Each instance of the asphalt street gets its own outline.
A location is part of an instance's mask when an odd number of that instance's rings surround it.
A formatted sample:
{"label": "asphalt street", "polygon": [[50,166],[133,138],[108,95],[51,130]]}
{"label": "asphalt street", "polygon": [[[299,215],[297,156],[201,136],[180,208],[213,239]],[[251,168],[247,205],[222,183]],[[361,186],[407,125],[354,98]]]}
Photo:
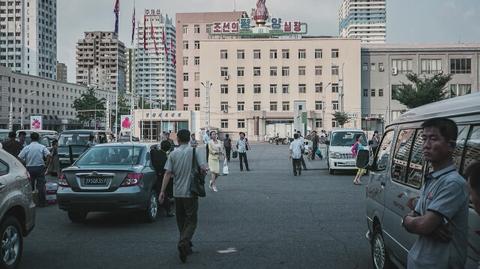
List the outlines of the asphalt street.
{"label": "asphalt street", "polygon": [[372,268],[369,245],[365,238],[366,226],[365,213],[365,187],[352,185],[353,173],[330,176],[321,161],[307,162],[309,169],[299,177],[294,177],[291,163],[288,158],[288,146],[259,144],[252,146],[248,156],[252,172],[240,172],[238,158],[230,163],[230,174],[219,179],[219,193],[207,192],[207,197],[200,200],[198,228],[193,241],[195,253],[189,257],[186,265],[179,261],[176,246],[178,235],[175,218],[167,218],[162,211],[158,221],[148,225],[137,214],[107,213],[90,213],[86,224],[72,224],[66,214],[55,205],[37,209],[36,228],[24,241],[24,252],[20,268],[71,268],[245,268]]}

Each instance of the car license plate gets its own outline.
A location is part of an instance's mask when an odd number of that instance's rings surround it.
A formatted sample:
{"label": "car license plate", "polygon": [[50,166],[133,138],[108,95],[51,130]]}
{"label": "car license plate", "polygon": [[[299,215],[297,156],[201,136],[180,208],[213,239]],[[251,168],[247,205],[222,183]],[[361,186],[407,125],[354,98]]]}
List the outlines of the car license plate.
{"label": "car license plate", "polygon": [[83,179],[83,182],[85,186],[103,186],[107,185],[108,179],[109,178],[103,177],[87,177]]}

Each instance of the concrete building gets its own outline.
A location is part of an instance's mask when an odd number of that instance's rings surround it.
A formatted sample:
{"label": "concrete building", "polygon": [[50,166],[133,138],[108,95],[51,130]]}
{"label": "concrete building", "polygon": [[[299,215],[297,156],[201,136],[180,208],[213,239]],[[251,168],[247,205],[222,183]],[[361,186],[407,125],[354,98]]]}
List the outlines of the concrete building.
{"label": "concrete building", "polygon": [[57,70],[57,74],[56,76],[58,81],[67,82],[68,80],[68,72],[66,64],[64,63],[57,62],[57,67],[56,65]]}
{"label": "concrete building", "polygon": [[76,81],[79,84],[90,86],[101,89],[114,92],[118,89],[120,94],[125,92],[125,71],[126,67],[125,50],[125,44],[119,40],[117,34],[113,32],[108,32],[96,31],[94,32],[85,32],[85,37],[77,42],[77,54],[76,58],[77,62]]}
{"label": "concrete building", "polygon": [[446,74],[453,74],[452,79],[447,86],[448,96],[457,96],[480,91],[480,44],[409,45],[376,44],[362,46],[362,62],[361,66],[362,78],[362,128],[368,130],[382,130],[384,125],[388,124],[405,111],[406,107],[392,98],[392,92],[403,83],[409,83],[405,75],[411,72],[427,76],[442,72]]}
{"label": "concrete building", "polygon": [[125,57],[126,59],[126,93],[130,94],[134,91],[135,81],[135,76],[134,78],[135,70],[134,72],[135,64],[135,55],[134,50],[136,49],[131,48],[127,48]]}
{"label": "concrete building", "polygon": [[56,79],[57,46],[57,0],[0,0],[0,66],[8,67],[14,71],[47,78],[52,79]]}
{"label": "concrete building", "polygon": [[[0,128],[8,128],[10,121],[10,113],[12,117],[13,129],[28,129],[30,116],[43,116],[44,129],[49,129],[62,130],[66,128],[77,128],[81,126],[76,119],[76,112],[73,106],[74,100],[80,97],[82,93],[86,92],[87,87],[81,85],[69,83],[13,72],[8,68],[0,67]],[[113,95],[105,91],[97,90],[95,95],[99,98],[103,98],[112,100]],[[21,126],[21,116],[25,117]]]}
{"label": "concrete building", "polygon": [[253,39],[219,39],[201,40],[200,59],[209,59],[200,63],[200,81],[211,81],[208,96],[204,87],[200,92],[200,97],[210,96],[207,101],[211,104],[204,122],[223,133],[229,133],[236,137],[240,131],[246,132],[250,139],[263,141],[265,137],[275,135],[273,125],[280,123],[294,124],[295,129],[304,131],[325,129],[329,130],[338,126],[332,115],[335,111],[344,111],[353,118],[345,127],[355,127],[360,128],[361,100],[360,40],[336,38],[255,38]]}
{"label": "concrete building", "polygon": [[386,0],[343,0],[339,9],[339,33],[341,37],[361,39],[363,43],[385,43],[386,39]]}
{"label": "concrete building", "polygon": [[[176,42],[174,21],[166,15],[162,15],[160,10],[146,9],[144,15],[144,19],[140,21],[137,27],[137,45],[134,58],[135,64],[134,74],[130,74],[135,77],[135,92],[136,96],[145,98],[146,102],[152,101],[153,107],[161,107],[165,109],[174,110],[176,105],[176,51],[175,46]],[[165,31],[165,45],[162,39]]]}
{"label": "concrete building", "polygon": [[200,90],[202,87],[200,79],[200,65],[201,61],[200,52],[201,44],[202,40],[206,40],[211,38],[212,27],[215,22],[225,22],[238,21],[243,12],[204,12],[202,13],[176,13],[176,42],[178,63],[176,71],[176,101],[178,110],[192,110],[199,111],[202,105],[202,101],[200,97]]}

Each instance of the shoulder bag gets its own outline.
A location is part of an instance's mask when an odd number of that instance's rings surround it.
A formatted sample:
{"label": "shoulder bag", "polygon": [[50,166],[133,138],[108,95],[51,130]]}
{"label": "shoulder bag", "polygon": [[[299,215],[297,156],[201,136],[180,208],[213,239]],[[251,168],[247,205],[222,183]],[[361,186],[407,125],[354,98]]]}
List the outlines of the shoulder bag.
{"label": "shoulder bag", "polygon": [[196,148],[193,148],[192,160],[191,181],[190,186],[190,190],[193,195],[197,197],[204,197],[206,196],[205,187],[205,176],[200,169],[200,168],[197,161],[196,154]]}

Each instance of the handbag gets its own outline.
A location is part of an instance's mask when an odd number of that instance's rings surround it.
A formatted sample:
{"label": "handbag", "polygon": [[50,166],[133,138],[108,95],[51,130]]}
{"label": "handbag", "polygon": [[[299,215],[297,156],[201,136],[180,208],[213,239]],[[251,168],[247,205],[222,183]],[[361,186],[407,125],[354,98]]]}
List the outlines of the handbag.
{"label": "handbag", "polygon": [[196,148],[193,148],[192,161],[191,179],[190,188],[191,193],[195,196],[200,197],[204,197],[206,196],[205,187],[205,174],[203,174],[198,165],[197,159],[196,156]]}
{"label": "handbag", "polygon": [[234,150],[232,153],[232,158],[234,158],[234,159],[238,157],[238,151]]}
{"label": "handbag", "polygon": [[226,158],[223,165],[223,175],[228,175],[229,173],[229,169],[228,164]]}

